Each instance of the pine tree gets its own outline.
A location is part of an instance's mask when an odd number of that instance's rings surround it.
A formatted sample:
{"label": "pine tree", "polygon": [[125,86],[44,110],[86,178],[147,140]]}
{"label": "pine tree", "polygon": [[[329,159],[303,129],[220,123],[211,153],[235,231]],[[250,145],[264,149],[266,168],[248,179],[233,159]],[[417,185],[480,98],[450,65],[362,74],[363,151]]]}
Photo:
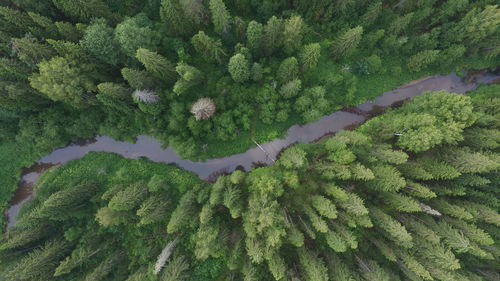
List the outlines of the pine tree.
{"label": "pine tree", "polygon": [[105,18],[115,20],[116,16],[112,14],[111,10],[107,4],[101,0],[75,0],[77,1],[69,0],[53,0],[54,5],[60,10],[73,19],[82,21],[87,22],[92,18]]}
{"label": "pine tree", "polygon": [[84,107],[95,103],[94,99],[97,88],[95,82],[92,76],[94,69],[93,65],[83,63],[79,63],[60,57],[55,57],[50,60],[41,62],[39,66],[40,73],[30,77],[30,82],[31,86],[55,101],[61,101],[78,108]]}
{"label": "pine tree", "polygon": [[203,31],[199,31],[197,34],[192,37],[191,42],[196,51],[206,60],[210,62],[216,62],[222,64],[226,59],[226,52],[223,48],[221,40],[217,40],[210,37],[206,35]]}
{"label": "pine tree", "polygon": [[90,258],[101,252],[101,248],[93,249],[88,247],[82,246],[73,250],[70,256],[67,256],[64,260],[60,262],[58,266],[55,270],[54,275],[56,277],[65,275],[69,273],[74,269],[80,266]]}
{"label": "pine tree", "polygon": [[269,258],[267,262],[268,264],[269,269],[271,273],[276,280],[280,280],[284,278],[286,274],[286,267],[285,260],[278,254],[274,254],[273,256]]}
{"label": "pine tree", "polygon": [[145,185],[141,183],[137,183],[129,186],[122,190],[116,193],[109,201],[108,206],[111,210],[118,211],[126,211],[134,209],[139,206],[147,196],[147,189]]}
{"label": "pine tree", "polygon": [[176,70],[180,77],[175,84],[173,88],[173,92],[179,95],[187,91],[202,82],[203,78],[203,73],[194,67],[183,63],[179,63],[176,68]]}
{"label": "pine tree", "polygon": [[370,216],[374,221],[376,227],[384,230],[386,235],[397,244],[403,247],[407,248],[411,248],[413,245],[412,241],[412,237],[410,233],[408,233],[404,226],[382,211],[376,208],[372,207],[370,210]]}
{"label": "pine tree", "polygon": [[298,252],[299,262],[307,280],[314,281],[325,281],[329,280],[328,277],[328,271],[322,259],[315,254],[304,248],[300,248]]}
{"label": "pine tree", "polygon": [[68,41],[75,42],[79,41],[82,37],[83,36],[83,32],[77,28],[78,27],[68,22],[61,22],[59,21],[54,23],[56,27],[58,32],[62,38],[63,39]]}
{"label": "pine tree", "polygon": [[295,79],[285,84],[281,87],[279,91],[280,95],[288,99],[291,98],[296,97],[299,93],[300,92],[302,87],[302,83],[301,80],[297,79]]}
{"label": "pine tree", "polygon": [[407,65],[408,69],[409,69],[414,72],[417,72],[425,68],[437,60],[440,53],[440,51],[438,50],[427,50],[418,53],[412,56],[408,59]]}
{"label": "pine tree", "polygon": [[361,40],[363,32],[363,26],[357,26],[357,27],[350,29],[346,31],[336,39],[334,43],[332,49],[332,55],[338,59],[348,57],[357,47]]}
{"label": "pine tree", "polygon": [[243,54],[236,54],[229,60],[228,69],[228,70],[231,75],[231,76],[235,82],[242,83],[246,82],[250,77],[250,69],[248,61]]}
{"label": "pine tree", "polygon": [[85,277],[84,281],[100,280],[104,279],[113,272],[117,270],[117,268],[124,259],[124,253],[120,250],[116,250],[104,260],[88,274]]}
{"label": "pine tree", "polygon": [[175,81],[177,76],[176,71],[173,64],[167,59],[161,55],[155,52],[142,48],[138,48],[136,54],[136,58],[143,64],[147,71],[154,75],[159,79],[166,81]]}
{"label": "pine tree", "polygon": [[80,41],[80,45],[86,50],[100,60],[104,62],[109,64],[114,65],[118,64],[120,58],[119,45],[118,41],[114,37],[113,32],[113,28],[109,27],[104,20],[95,20],[90,26],[85,29],[84,38]]}
{"label": "pine tree", "polygon": [[65,255],[69,251],[69,246],[66,241],[56,240],[48,242],[41,248],[34,250],[20,260],[7,274],[7,278],[10,280],[50,280],[58,263]]}
{"label": "pine tree", "polygon": [[179,255],[174,257],[173,258],[166,266],[161,277],[161,281],[180,281],[187,280],[188,276],[187,278],[186,272],[189,268],[189,264],[184,257]]}
{"label": "pine tree", "polygon": [[[285,54],[292,55],[302,47],[302,42],[306,26],[303,20],[300,16],[293,16],[286,20],[285,21],[283,31],[283,43]],[[279,41],[278,30],[276,30],[272,33],[277,37],[275,48],[278,48],[279,44],[278,43]],[[280,29],[277,27],[274,29]]]}
{"label": "pine tree", "polygon": [[250,21],[247,28],[246,33],[247,46],[248,46],[254,55],[259,55],[262,51],[263,40],[264,30],[263,25],[255,21]]}
{"label": "pine tree", "polygon": [[180,2],[179,0],[162,0],[161,2],[160,15],[165,24],[165,28],[169,34],[175,35],[179,35],[183,36],[188,35],[192,32],[192,26],[186,18]]}
{"label": "pine tree", "polygon": [[224,0],[210,0],[209,5],[210,10],[211,14],[212,23],[214,24],[214,29],[216,33],[223,35],[229,32],[231,17],[227,8],[223,1]]}
{"label": "pine tree", "polygon": [[[4,250],[20,248],[24,248],[37,242],[49,237],[52,233],[53,226],[44,222],[43,224],[38,224],[23,228],[10,230],[8,234],[5,238],[0,245],[0,250]],[[22,221],[17,223],[17,225],[22,224]]]}
{"label": "pine tree", "polygon": [[284,83],[291,81],[297,78],[299,73],[299,67],[297,59],[294,57],[290,57],[282,61],[277,71],[276,76],[279,82]]}
{"label": "pine tree", "polygon": [[130,105],[132,101],[131,97],[132,91],[128,88],[123,85],[110,82],[106,82],[97,85],[99,93],[95,96],[100,102],[107,106],[112,107],[116,109],[121,111],[126,112],[130,110]]}
{"label": "pine tree", "polygon": [[379,17],[380,13],[382,10],[382,2],[378,1],[371,3],[368,7],[366,11],[361,17],[362,26],[367,27],[373,24]]}
{"label": "pine tree", "polygon": [[27,13],[35,24],[38,26],[36,27],[31,28],[32,33],[36,34],[38,36],[36,37],[49,38],[57,38],[59,34],[56,26],[52,19],[50,18],[34,12],[27,12]]}
{"label": "pine tree", "polygon": [[86,201],[90,199],[94,195],[97,188],[96,183],[88,183],[59,191],[54,193],[44,201],[39,212],[41,215],[50,219],[63,220],[68,218],[80,208],[85,205]]}
{"label": "pine tree", "polygon": [[169,212],[169,207],[171,203],[169,201],[167,197],[152,196],[146,200],[142,203],[140,207],[137,211],[137,214],[141,219],[139,223],[140,225],[144,225],[163,221],[168,218]]}
{"label": "pine tree", "polygon": [[316,66],[320,58],[321,53],[321,47],[319,43],[310,43],[312,44],[305,45],[299,55],[299,60],[301,64],[301,68],[304,72],[306,71],[313,70]]}
{"label": "pine tree", "polygon": [[20,36],[26,32],[28,32],[30,28],[34,26],[32,19],[25,13],[19,10],[14,9],[4,6],[0,6],[0,16],[2,21],[3,30],[5,29],[6,32]]}
{"label": "pine tree", "polygon": [[122,68],[121,73],[123,77],[128,83],[132,88],[139,89],[149,89],[154,88],[156,82],[151,76],[148,72],[140,70],[129,68]]}
{"label": "pine tree", "polygon": [[283,20],[279,19],[275,16],[274,16],[269,19],[264,27],[263,44],[265,54],[269,56],[273,54],[276,51],[280,49],[283,43],[284,37],[284,25]]}
{"label": "pine tree", "polygon": [[406,30],[406,29],[409,25],[412,19],[414,14],[413,13],[409,13],[405,15],[397,18],[392,22],[388,29],[388,32],[395,35],[399,35],[401,33]]}
{"label": "pine tree", "polygon": [[159,44],[159,36],[158,32],[154,30],[152,21],[143,14],[139,14],[133,17],[127,18],[116,26],[115,31],[115,38],[119,43],[124,53],[131,58],[135,58],[137,54],[137,49],[142,48],[150,50],[156,50]]}
{"label": "pine tree", "polygon": [[33,68],[36,68],[37,64],[45,60],[49,60],[51,58],[55,56],[55,52],[49,45],[41,43],[35,38],[28,35],[22,38],[14,38],[11,42],[11,47],[14,54],[23,62]]}
{"label": "pine tree", "polygon": [[167,233],[174,233],[180,230],[184,227],[192,224],[197,220],[192,220],[196,216],[195,199],[195,192],[192,190],[184,194],[176,208],[172,214],[169,222],[167,228]]}

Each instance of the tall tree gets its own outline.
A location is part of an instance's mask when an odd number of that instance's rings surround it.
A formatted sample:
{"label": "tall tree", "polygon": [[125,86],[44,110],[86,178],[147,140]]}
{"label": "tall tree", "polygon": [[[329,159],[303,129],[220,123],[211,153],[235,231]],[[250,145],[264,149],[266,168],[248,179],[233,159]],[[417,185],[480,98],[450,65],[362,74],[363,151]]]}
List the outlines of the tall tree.
{"label": "tall tree", "polygon": [[203,75],[201,71],[194,67],[183,63],[179,63],[176,68],[176,70],[180,77],[174,85],[173,92],[179,95],[185,92],[202,82],[203,78]]}
{"label": "tall tree", "polygon": [[247,45],[255,56],[262,52],[263,38],[263,25],[255,21],[251,21],[248,25],[246,33]]}
{"label": "tall tree", "polygon": [[80,41],[80,45],[90,53],[100,60],[104,62],[113,65],[119,64],[118,63],[122,53],[119,50],[120,46],[113,34],[113,29],[107,25],[104,20],[97,20],[93,21],[91,25],[85,29],[84,38]]}
{"label": "tall tree", "polygon": [[266,55],[271,55],[282,46],[283,42],[283,36],[284,28],[283,19],[278,19],[275,15],[269,19],[264,27],[264,37],[263,44]]}
{"label": "tall tree", "polygon": [[149,18],[147,18],[145,14],[139,14],[131,18],[127,18],[115,27],[115,36],[125,54],[131,57],[135,57],[138,48],[145,48],[151,50],[155,50],[159,44],[159,40],[158,33],[153,28],[153,24]]}
{"label": "tall tree", "polygon": [[[183,36],[191,34],[192,30],[191,23],[187,19],[184,12],[183,7],[179,1],[180,0],[162,0],[161,2],[160,15],[165,24],[165,28],[167,32],[173,35],[179,35]],[[186,6],[186,10],[189,11],[189,6]],[[188,1],[182,1],[182,3],[186,3]]]}
{"label": "tall tree", "polygon": [[236,54],[229,60],[228,69],[229,72],[234,81],[241,83],[246,82],[250,77],[250,67],[248,61],[243,54]]}
{"label": "tall tree", "polygon": [[301,48],[304,34],[306,26],[303,20],[300,16],[293,16],[288,19],[284,22],[283,39],[283,44],[285,53],[289,55],[293,54]]}
{"label": "tall tree", "polygon": [[167,82],[173,82],[177,77],[174,65],[167,59],[161,55],[157,53],[144,48],[138,48],[136,54],[136,58],[145,66],[146,70],[158,78]]}
{"label": "tall tree", "polygon": [[212,38],[207,35],[202,31],[200,31],[192,37],[191,42],[196,51],[206,60],[211,62],[215,62],[222,63],[226,58],[226,52],[223,48],[221,40]]}
{"label": "tall tree", "polygon": [[334,57],[339,58],[344,58],[350,55],[357,47],[361,40],[362,35],[363,31],[363,27],[357,25],[357,27],[350,29],[346,31],[336,39],[332,47],[332,53]]}
{"label": "tall tree", "polygon": [[227,8],[223,1],[224,0],[210,0],[209,5],[210,10],[211,14],[212,23],[214,24],[214,29],[216,33],[221,34],[225,34],[229,32],[231,17]]}
{"label": "tall tree", "polygon": [[66,58],[59,57],[55,57],[48,61],[44,61],[39,64],[40,73],[30,76],[30,85],[54,101],[61,101],[75,107],[85,107],[95,103],[96,85],[96,81],[93,77],[95,70],[94,65],[83,63],[77,63]]}
{"label": "tall tree", "polygon": [[81,20],[79,21],[89,22],[93,18],[105,18],[113,21],[117,19],[117,16],[113,14],[111,10],[107,4],[101,0],[53,0],[54,5],[63,12],[67,15],[75,20]]}

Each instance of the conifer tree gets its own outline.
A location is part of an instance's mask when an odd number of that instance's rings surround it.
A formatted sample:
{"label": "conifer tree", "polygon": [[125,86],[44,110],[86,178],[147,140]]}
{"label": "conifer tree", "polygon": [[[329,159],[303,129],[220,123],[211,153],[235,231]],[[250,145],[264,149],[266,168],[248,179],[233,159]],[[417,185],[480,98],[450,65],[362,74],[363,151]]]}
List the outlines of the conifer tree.
{"label": "conifer tree", "polygon": [[[292,55],[302,47],[302,42],[306,26],[303,20],[300,16],[293,16],[284,21],[283,38],[283,43],[285,54]],[[275,34],[275,38],[279,38],[279,28],[275,27],[272,33]],[[275,48],[277,48],[279,39],[276,42]],[[268,36],[270,35],[268,32]]]}
{"label": "conifer tree", "polygon": [[304,46],[298,57],[301,64],[301,67],[302,71],[306,71],[311,70],[315,68],[319,60],[321,53],[321,48],[319,43],[313,43]]}
{"label": "conifer tree", "polygon": [[176,35],[182,35],[182,36],[190,34],[192,29],[191,25],[185,16],[182,7],[180,0],[162,0],[161,2],[160,15],[165,24],[165,28],[169,34]]}
{"label": "conifer tree", "polygon": [[157,84],[156,82],[151,76],[148,72],[131,68],[122,68],[121,71],[122,76],[128,83],[132,88],[139,89],[149,89],[154,88],[155,84]]}
{"label": "conifer tree", "polygon": [[93,65],[82,63],[76,64],[76,62],[60,57],[55,57],[50,60],[41,62],[39,65],[40,73],[30,77],[30,85],[55,101],[61,101],[78,108],[84,107],[95,103],[94,99],[96,90],[96,84],[92,76],[94,69]]}
{"label": "conifer tree", "polygon": [[44,202],[39,211],[39,214],[50,219],[65,219],[84,205],[86,201],[94,195],[97,188],[96,183],[88,183],[59,191],[53,194],[48,198]]}
{"label": "conifer tree", "polygon": [[69,0],[53,0],[54,5],[60,10],[73,19],[88,22],[92,18],[105,18],[113,20],[117,17],[113,15],[109,7],[106,3],[101,0],[88,0],[90,1],[82,0],[71,1]]}
{"label": "conifer tree", "polygon": [[440,52],[439,50],[427,50],[418,53],[410,57],[407,64],[408,68],[412,71],[417,72],[423,69],[438,59],[438,56]]}
{"label": "conifer tree", "polygon": [[221,63],[226,59],[226,51],[223,49],[222,42],[219,40],[214,39],[205,34],[203,31],[199,31],[197,34],[192,37],[191,42],[196,51],[201,55],[202,55],[204,59],[210,62],[214,62]]}
{"label": "conifer tree", "polygon": [[174,66],[170,61],[161,55],[155,52],[143,48],[139,48],[136,52],[136,58],[143,64],[147,71],[157,77],[157,78],[167,82],[174,81],[177,76]]}
{"label": "conifer tree", "polygon": [[203,74],[196,68],[192,66],[188,65],[184,63],[179,63],[176,68],[176,70],[180,77],[175,84],[173,88],[173,92],[179,95],[187,91],[191,88],[197,85],[202,82],[203,78]]}
{"label": "conifer tree", "polygon": [[231,17],[227,8],[223,1],[224,0],[209,0],[209,6],[211,15],[212,23],[213,23],[215,32],[221,35],[226,34],[229,32]]}
{"label": "conifer tree", "polygon": [[299,71],[299,67],[297,59],[294,57],[290,57],[282,61],[277,71],[276,75],[279,82],[284,83],[291,81],[298,77]]}
{"label": "conifer tree", "polygon": [[363,32],[363,26],[357,26],[357,27],[350,29],[346,31],[340,36],[336,39],[333,45],[332,49],[332,53],[334,57],[339,58],[344,58],[349,56],[357,47],[361,40]]}
{"label": "conifer tree", "polygon": [[271,55],[281,47],[283,43],[284,37],[284,24],[282,19],[278,19],[275,15],[269,19],[264,27],[263,44],[264,50],[267,56]]}
{"label": "conifer tree", "polygon": [[49,60],[51,58],[55,56],[55,52],[49,45],[41,43],[33,37],[29,36],[26,36],[22,38],[14,38],[11,43],[11,47],[14,54],[23,62],[33,68],[36,68],[37,64],[45,60]]}
{"label": "conifer tree", "polygon": [[66,241],[54,240],[46,243],[42,248],[33,250],[26,256],[11,270],[7,274],[7,278],[11,280],[50,280],[58,263],[64,256],[68,252],[69,246]]}
{"label": "conifer tree", "polygon": [[237,54],[230,58],[228,66],[228,70],[233,80],[239,83],[243,83],[247,81],[250,77],[250,67],[248,61],[243,54]]}
{"label": "conifer tree", "polygon": [[141,183],[136,183],[138,184],[131,185],[127,187],[123,190],[115,194],[109,201],[108,206],[111,210],[118,211],[126,211],[134,209],[140,205],[146,197],[148,192],[146,186]]}
{"label": "conifer tree", "polygon": [[248,46],[254,55],[259,55],[262,51],[263,40],[264,30],[263,25],[255,21],[251,21],[248,25],[246,33],[247,46]]}
{"label": "conifer tree", "polygon": [[112,65],[116,65],[120,59],[119,44],[117,40],[114,37],[112,28],[108,26],[104,20],[95,20],[90,26],[85,29],[85,33],[82,40],[80,41],[80,45],[86,50],[97,58],[103,61]]}

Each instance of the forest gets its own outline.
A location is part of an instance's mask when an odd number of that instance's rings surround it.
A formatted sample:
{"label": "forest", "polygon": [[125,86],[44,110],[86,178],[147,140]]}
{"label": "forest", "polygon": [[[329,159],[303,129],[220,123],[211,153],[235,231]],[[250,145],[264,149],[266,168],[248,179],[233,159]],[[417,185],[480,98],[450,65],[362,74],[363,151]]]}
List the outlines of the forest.
{"label": "forest", "polygon": [[[314,143],[298,143],[282,151],[273,166],[256,165],[251,171],[236,169],[207,182],[178,167],[141,159],[133,160],[107,153],[94,153],[45,172],[35,186],[35,198],[22,206],[16,225],[0,234],[0,280],[98,280],[109,281],[224,280],[391,281],[395,280],[500,281],[500,153],[500,87],[496,83],[462,95],[441,91],[427,92],[366,122],[357,129],[343,131]],[[361,104],[403,84],[430,75],[456,73],[461,77],[479,69],[498,73],[500,62],[500,5],[495,0],[43,0],[0,0],[0,209],[6,210],[23,170],[53,150],[76,139],[101,135],[132,142],[140,135],[151,136],[186,159],[201,160],[237,154],[255,146],[284,136],[291,125],[309,123],[340,109]]]}

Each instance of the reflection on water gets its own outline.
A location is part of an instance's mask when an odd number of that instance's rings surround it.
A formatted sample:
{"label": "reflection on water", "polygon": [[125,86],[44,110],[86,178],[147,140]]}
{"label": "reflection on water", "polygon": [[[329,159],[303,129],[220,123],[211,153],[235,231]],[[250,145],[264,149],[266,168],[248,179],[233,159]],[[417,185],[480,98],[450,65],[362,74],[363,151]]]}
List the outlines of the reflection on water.
{"label": "reflection on water", "polygon": [[9,226],[15,224],[15,217],[21,205],[32,197],[32,186],[42,171],[54,165],[63,164],[69,161],[80,158],[89,152],[109,152],[116,153],[124,157],[133,159],[145,157],[152,161],[176,165],[199,175],[203,179],[213,180],[220,174],[234,171],[238,167],[248,171],[256,165],[263,165],[272,163],[282,149],[296,142],[311,142],[344,129],[353,129],[370,117],[379,114],[387,107],[409,98],[420,94],[424,91],[445,90],[450,92],[461,93],[475,89],[479,84],[490,83],[499,77],[492,74],[484,73],[479,76],[475,76],[474,83],[466,83],[455,74],[430,76],[408,83],[397,89],[384,93],[373,101],[369,101],[355,107],[349,107],[326,116],[313,123],[292,126],[284,139],[277,139],[246,151],[246,152],[225,157],[198,162],[183,159],[170,148],[162,149],[160,143],[152,137],[146,136],[138,136],[136,143],[121,142],[105,136],[98,136],[88,139],[78,139],[66,147],[57,149],[50,154],[41,158],[37,163],[24,174],[20,187],[16,193],[7,214]]}

